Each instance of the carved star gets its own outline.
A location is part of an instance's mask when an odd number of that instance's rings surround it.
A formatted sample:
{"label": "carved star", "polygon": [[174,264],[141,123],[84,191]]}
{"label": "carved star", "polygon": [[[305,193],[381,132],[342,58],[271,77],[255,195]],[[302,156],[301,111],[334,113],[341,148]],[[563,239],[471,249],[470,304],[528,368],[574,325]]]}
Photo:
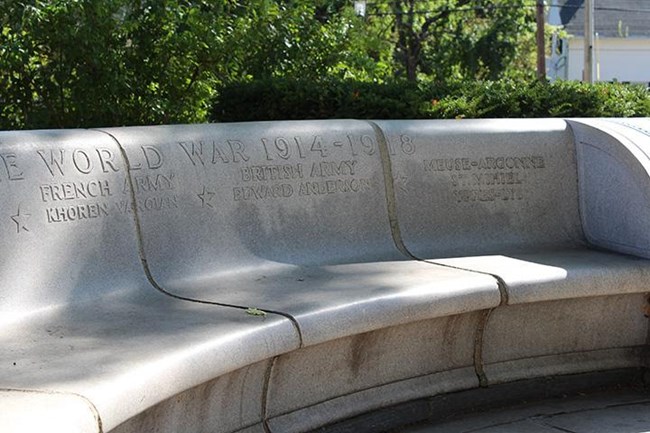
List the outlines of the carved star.
{"label": "carved star", "polygon": [[20,208],[21,207],[18,207],[17,214],[13,216],[11,216],[11,219],[16,223],[17,229],[17,233],[20,233],[22,229],[23,230],[29,232],[29,230],[25,225],[27,220],[31,215],[32,214],[21,213]]}
{"label": "carved star", "polygon": [[396,186],[402,191],[406,193],[408,193],[408,179],[407,177],[400,174],[394,176],[394,181]]}
{"label": "carved star", "polygon": [[213,208],[213,206],[211,202],[214,197],[215,193],[211,192],[208,191],[204,185],[203,190],[200,194],[197,194],[197,195],[201,201],[201,207],[203,207],[207,206]]}

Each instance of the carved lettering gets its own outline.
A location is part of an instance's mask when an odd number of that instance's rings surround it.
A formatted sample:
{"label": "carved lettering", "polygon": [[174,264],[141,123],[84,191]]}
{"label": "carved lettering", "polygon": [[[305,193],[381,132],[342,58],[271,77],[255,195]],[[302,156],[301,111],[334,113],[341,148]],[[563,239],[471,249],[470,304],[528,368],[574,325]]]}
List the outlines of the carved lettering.
{"label": "carved lettering", "polygon": [[303,165],[299,163],[297,164],[275,165],[245,166],[240,169],[241,177],[242,181],[249,182],[272,181],[282,180],[299,179],[304,177]]}
{"label": "carved lettering", "polygon": [[325,177],[347,175],[353,176],[355,173],[355,166],[358,162],[354,160],[350,160],[346,161],[336,162],[329,161],[325,162],[313,163],[311,168],[310,177]]}
{"label": "carved lettering", "polygon": [[238,140],[225,140],[229,148],[226,152],[220,144],[214,141],[207,147],[203,141],[196,142],[192,141],[178,143],[190,160],[194,166],[204,166],[206,162],[205,154],[206,150],[212,154],[208,160],[211,164],[235,162],[233,163],[247,162],[250,158],[246,151],[244,143]]}
{"label": "carved lettering", "polygon": [[[65,149],[51,149],[47,152],[43,150],[37,150],[38,154],[48,170],[50,174],[54,177],[58,175],[65,176],[66,172],[66,167],[70,165],[70,161],[66,165],[66,160],[71,161],[75,170],[83,174],[90,174],[93,170],[97,162],[99,162],[99,166],[104,173],[120,171],[116,165],[115,156],[111,150],[106,148],[101,148],[95,149],[96,157],[93,156],[93,153],[86,150],[77,148],[73,150],[71,154],[67,154]],[[93,160],[97,157],[97,161]]]}
{"label": "carved lettering", "polygon": [[92,203],[94,204],[72,205],[73,206],[47,208],[46,211],[47,223],[58,223],[71,222],[97,218],[101,217],[108,216],[109,209],[107,203]]}
{"label": "carved lettering", "polygon": [[115,173],[119,170],[114,166],[114,155],[111,150],[104,148],[96,149],[97,154],[98,154],[101,167],[104,173],[108,173],[108,168],[112,169]]}
{"label": "carved lettering", "polygon": [[76,167],[78,171],[84,174],[89,174],[93,169],[93,165],[91,160],[85,150],[79,149],[75,149],[72,154],[72,158],[74,166]]}
{"label": "carved lettering", "polygon": [[189,158],[193,165],[205,165],[203,158],[203,142],[196,143],[192,141],[190,142],[179,142],[179,144]]}
{"label": "carved lettering", "polygon": [[229,163],[230,161],[227,154],[220,147],[216,145],[213,145],[212,159],[212,163],[213,165],[219,163]]}
{"label": "carved lettering", "polygon": [[[175,176],[172,172],[168,174],[144,175],[133,177],[133,184],[136,193],[145,192],[163,191],[174,190],[174,180]],[[124,192],[128,192],[128,179],[126,179]]]}
{"label": "carved lettering", "polygon": [[423,160],[424,171],[468,171],[476,169],[481,170],[503,170],[522,169],[526,170],[535,169],[541,169],[545,168],[545,162],[542,156],[504,157],[488,157],[476,159],[462,158],[451,158]]}
{"label": "carved lettering", "polygon": [[[316,135],[311,140],[311,145],[308,141],[304,142],[302,137],[296,136],[291,139],[282,137],[278,137],[272,140],[264,137],[260,138],[265,155],[266,161],[272,161],[278,158],[285,160],[290,159],[293,155],[297,154],[298,158],[302,159],[306,158],[306,152],[318,153],[322,157],[326,157],[330,154],[328,150],[323,144],[322,136]],[[340,147],[343,143],[335,141],[334,146]],[[368,136],[363,136],[368,138],[373,139]],[[364,142],[364,146],[369,145]]]}
{"label": "carved lettering", "polygon": [[43,184],[39,186],[43,202],[83,199],[90,199],[100,197],[108,197],[112,195],[109,182],[106,180],[94,180],[86,182],[64,182],[57,184]]}
{"label": "carved lettering", "polygon": [[232,158],[233,162],[241,162],[241,161],[245,162],[249,160],[249,156],[244,153],[244,145],[241,141],[237,140],[227,140],[232,154]]}
{"label": "carved lettering", "polygon": [[[155,147],[151,145],[144,145],[140,147],[146,163],[149,169],[154,170],[162,167],[163,163],[163,156],[160,150]],[[138,170],[142,169],[142,163],[138,162],[139,163],[131,163],[131,170]]]}
{"label": "carved lettering", "polygon": [[252,186],[236,187],[233,188],[233,197],[234,201],[251,200],[257,200],[269,198],[285,198],[293,195],[293,187],[289,184],[283,183],[285,184],[278,184],[270,185],[260,184]]}
{"label": "carved lettering", "polygon": [[143,199],[137,200],[138,205],[138,209],[141,209],[145,211],[156,210],[158,211],[163,209],[172,208],[178,208],[177,198],[174,194],[170,196],[156,197],[148,197]]}
{"label": "carved lettering", "polygon": [[372,181],[369,179],[365,179],[342,179],[319,181],[303,182],[300,184],[298,194],[301,196],[331,194],[341,192],[345,193],[354,192],[362,192],[370,190],[372,186]]}
{"label": "carved lettering", "polygon": [[454,195],[458,203],[477,202],[493,202],[498,200],[507,201],[523,200],[523,191],[519,189],[507,188],[492,188],[490,189],[467,189],[454,191]]}
{"label": "carved lettering", "polygon": [[526,155],[524,156],[490,156],[475,158],[439,158],[422,160],[424,172],[443,175],[449,179],[456,203],[508,201],[524,200],[527,190],[523,187],[536,172],[546,168],[544,156],[536,155]]}
{"label": "carved lettering", "polygon": [[5,153],[0,155],[0,159],[2,159],[7,175],[8,180],[13,181],[20,180],[24,180],[23,171],[17,166],[16,162],[17,156],[13,153]]}
{"label": "carved lettering", "polygon": [[[177,195],[171,195],[169,196],[158,196],[142,198],[137,198],[136,201],[138,211],[144,212],[151,211],[158,211],[171,208],[179,208]],[[130,202],[126,200],[121,200],[114,205],[119,212],[124,214],[133,212]]]}
{"label": "carved lettering", "polygon": [[47,157],[45,152],[41,150],[36,151],[42,159],[51,175],[55,177],[55,169],[62,176],[64,176],[63,166],[64,164],[64,156],[65,152],[64,149],[59,149],[57,154],[57,150],[51,149],[49,152],[49,158]]}
{"label": "carved lettering", "polygon": [[416,146],[411,136],[402,134],[399,137],[398,143],[394,143],[393,141],[388,141],[388,150],[391,155],[395,155],[400,152],[406,155],[413,155],[416,151]]}

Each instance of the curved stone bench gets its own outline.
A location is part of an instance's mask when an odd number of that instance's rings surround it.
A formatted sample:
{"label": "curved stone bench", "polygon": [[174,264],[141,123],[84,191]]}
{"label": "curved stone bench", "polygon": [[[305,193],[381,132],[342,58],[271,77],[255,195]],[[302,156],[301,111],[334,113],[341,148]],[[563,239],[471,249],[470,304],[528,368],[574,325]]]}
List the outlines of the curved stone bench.
{"label": "curved stone bench", "polygon": [[427,397],[535,377],[644,367],[647,332],[648,223],[647,119],[635,120],[382,121],[377,123],[353,120],[118,128],[93,131],[43,131],[0,133],[0,196],[5,243],[0,252],[0,301],[1,321],[0,430],[82,432],[305,432],[368,412]]}

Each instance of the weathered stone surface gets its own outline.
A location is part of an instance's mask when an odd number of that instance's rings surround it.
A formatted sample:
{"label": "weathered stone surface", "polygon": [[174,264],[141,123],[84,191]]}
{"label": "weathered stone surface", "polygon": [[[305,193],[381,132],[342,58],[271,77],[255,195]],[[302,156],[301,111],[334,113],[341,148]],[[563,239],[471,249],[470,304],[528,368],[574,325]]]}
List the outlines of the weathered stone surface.
{"label": "weathered stone surface", "polygon": [[642,353],[646,344],[648,332],[648,320],[644,315],[644,307],[647,301],[643,293],[629,295],[605,296],[515,305],[496,309],[492,312],[483,339],[483,359],[488,380],[492,383],[504,382],[526,378],[631,367],[642,365]]}
{"label": "weathered stone surface", "polygon": [[517,304],[575,298],[633,293],[644,293],[648,291],[647,282],[650,278],[650,262],[644,259],[606,252],[583,249],[561,249],[553,251],[522,253],[503,255],[452,258],[433,260],[437,263],[498,275],[506,284],[508,304]]}
{"label": "weathered stone surface", "polygon": [[378,121],[388,144],[393,177],[398,221],[405,246],[417,257],[426,259],[487,254],[501,254],[518,251],[580,244],[582,239],[578,208],[575,154],[571,131],[563,120],[547,119],[520,119],[492,120],[435,121]]}
{"label": "weathered stone surface", "polygon": [[178,394],[156,405],[112,430],[111,433],[142,433],[146,432],[167,433],[189,432],[196,433],[222,433],[241,432],[243,426],[247,426],[246,431],[251,433],[265,431],[261,425],[263,414],[263,401],[265,378],[271,360],[266,360],[224,375]]}
{"label": "weathered stone surface", "polygon": [[264,266],[274,263],[320,266],[330,264],[402,258],[393,245],[388,221],[382,166],[374,132],[364,121],[331,121],[277,122],[107,129],[125,148],[130,162],[147,255],[153,275],[163,285],[169,282]]}
{"label": "weathered stone surface", "polygon": [[[119,147],[110,136],[96,131],[0,132],[0,214],[3,243],[0,249],[0,371],[0,388],[40,390],[83,396],[95,407],[106,431],[165,399],[231,371],[299,347],[298,332],[289,319],[272,314],[262,317],[249,316],[242,310],[182,301],[159,292],[148,281],[140,261],[136,225],[131,209],[130,185]],[[50,398],[35,394],[29,398],[48,400],[29,408],[35,418],[48,417]],[[2,400],[1,414],[8,397]]]}
{"label": "weathered stone surface", "polygon": [[[648,120],[571,120],[535,120],[495,121],[380,121],[384,133],[363,121],[284,122],[112,129],[105,131],[49,131],[0,133],[0,216],[5,248],[0,248],[0,390],[0,430],[20,418],[1,418],[5,406],[21,417],[34,405],[48,418],[53,410],[70,415],[60,429],[95,432],[94,413],[105,432],[124,433],[145,431],[292,432],[305,431],[379,408],[438,394],[476,387],[480,379],[493,383],[579,372],[637,367],[646,363],[649,261],[619,252],[648,257]],[[11,389],[40,391],[27,396]],[[588,243],[611,251],[592,251]]]}
{"label": "weathered stone surface", "polygon": [[[113,129],[108,130],[125,148],[131,164],[147,262],[158,285],[173,294],[197,300],[286,312],[296,318],[306,345],[417,320],[497,306],[499,297],[495,282],[491,277],[414,262],[399,261],[407,258],[395,247],[388,218],[382,162],[374,130],[368,123],[359,121],[310,121]],[[148,199],[166,203],[158,209],[147,209]]]}
{"label": "weathered stone surface", "polygon": [[322,425],[400,402],[478,386],[473,360],[475,333],[483,316],[480,312],[415,322],[382,330],[360,334],[305,348],[279,357],[274,364],[269,387],[268,408],[269,422],[274,431],[293,432],[310,431]]}
{"label": "weathered stone surface", "polygon": [[[180,301],[158,293],[153,296],[105,296],[103,302],[71,305],[54,312],[31,317],[31,321],[4,327],[0,337],[2,373],[0,377],[0,387],[54,390],[82,395],[93,403],[101,417],[105,432],[153,406],[184,391],[246,366],[297,348],[299,343],[295,329],[288,319],[272,314],[263,317],[251,316],[242,310]],[[259,416],[257,409],[251,416]]]}
{"label": "weathered stone surface", "polygon": [[91,404],[83,398],[76,395],[47,392],[39,392],[27,390],[16,390],[0,389],[0,431],[9,433],[18,432],[83,433],[102,433],[98,417]]}
{"label": "weathered stone surface", "polygon": [[12,321],[49,307],[88,300],[96,300],[108,293],[149,286],[140,266],[135,226],[132,216],[122,210],[129,207],[130,195],[125,187],[126,171],[117,144],[109,137],[99,131],[56,131],[0,132],[0,230],[2,234],[2,247],[0,253],[0,324]]}
{"label": "weathered stone surface", "polygon": [[580,190],[581,214],[585,236],[591,244],[610,250],[650,258],[650,181],[650,136],[644,126],[648,121],[626,121],[622,124],[603,120],[571,120],[570,124],[576,136]]}

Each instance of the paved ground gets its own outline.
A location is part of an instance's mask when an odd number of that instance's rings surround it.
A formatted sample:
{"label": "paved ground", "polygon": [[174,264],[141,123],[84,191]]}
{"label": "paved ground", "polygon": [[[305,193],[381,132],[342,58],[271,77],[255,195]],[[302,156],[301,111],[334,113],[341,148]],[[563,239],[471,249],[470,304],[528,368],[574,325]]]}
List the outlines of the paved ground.
{"label": "paved ground", "polygon": [[504,409],[494,410],[474,414],[456,420],[434,425],[423,425],[400,430],[401,433],[554,433],[650,433],[650,393],[639,390],[627,390],[584,395],[569,398],[545,400],[529,404],[522,404]]}

